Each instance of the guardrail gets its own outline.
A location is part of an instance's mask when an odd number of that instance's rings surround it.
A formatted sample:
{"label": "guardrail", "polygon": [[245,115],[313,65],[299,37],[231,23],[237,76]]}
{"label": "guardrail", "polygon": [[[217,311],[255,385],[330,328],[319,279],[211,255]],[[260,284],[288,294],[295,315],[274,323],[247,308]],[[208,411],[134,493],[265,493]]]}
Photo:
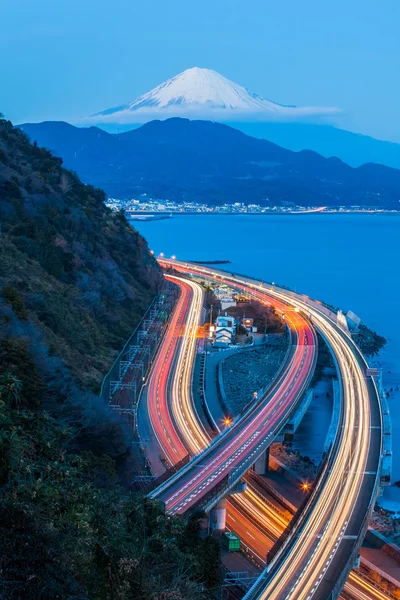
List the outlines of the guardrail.
{"label": "guardrail", "polygon": [[[339,596],[347,578],[349,572],[353,566],[358,555],[360,543],[360,540],[363,540],[366,534],[372,515],[375,503],[379,493],[380,475],[380,467],[382,462],[382,458],[380,458],[379,465],[377,471],[373,492],[369,506],[368,512],[366,514],[361,525],[360,532],[355,543],[352,551],[350,554],[345,566],[342,571],[341,575],[336,584],[328,600],[336,600]],[[374,387],[376,391],[377,397],[379,397],[376,388],[374,380],[372,379]],[[381,422],[382,424],[382,414],[380,409]],[[379,400],[378,401],[379,409],[381,406]]]}
{"label": "guardrail", "polygon": [[200,360],[200,378],[201,396],[200,400],[204,413],[213,432],[217,435],[220,433],[220,429],[213,416],[208,405],[206,394],[206,376],[207,368],[206,353],[202,353]]}
{"label": "guardrail", "polygon": [[[333,357],[339,378],[340,388],[340,409],[339,425],[332,443],[320,462],[317,476],[314,481],[308,494],[302,504],[296,512],[293,518],[281,536],[268,554],[267,559],[268,568],[271,569],[271,563],[278,560],[287,546],[291,543],[295,534],[300,528],[306,519],[317,495],[322,481],[329,467],[333,456],[338,446],[343,433],[340,425],[344,415],[344,409],[342,399],[342,384],[339,366],[336,357],[324,335],[320,332],[327,344]],[[265,585],[270,576],[270,570],[263,573],[251,589],[246,597],[246,600],[252,597],[251,595],[257,594],[261,588]]]}
{"label": "guardrail", "polygon": [[[293,527],[287,528],[288,535],[278,547],[278,542],[275,554],[271,559],[274,560],[282,555],[282,551],[291,543],[295,534],[300,528],[309,514],[324,478],[329,469],[343,434],[341,425],[343,421],[344,413],[344,409],[342,399],[343,392],[339,366],[335,355],[331,349],[328,340],[326,340],[333,356],[339,377],[340,387],[340,416],[337,430],[333,443],[326,454],[311,491],[304,506],[300,507],[292,521],[294,521],[298,514],[298,520],[293,523]],[[327,600],[336,600],[339,596],[349,573],[356,559],[360,542],[365,536],[379,490],[380,470],[381,459],[380,461],[375,480],[373,492],[369,506],[369,510],[364,517],[357,539],[347,561],[335,586]],[[246,596],[246,600],[248,600],[255,595],[256,598],[261,588],[266,584],[270,577],[270,571],[265,571]],[[371,376],[371,381],[374,388],[379,408],[381,425],[382,421],[381,405],[379,401],[379,396],[376,387],[375,382]],[[356,345],[354,344],[360,360],[366,365],[367,363]],[[325,337],[320,330],[321,336]]]}
{"label": "guardrail", "polygon": [[155,297],[141,320],[131,335],[103,380],[100,393],[100,397],[115,411],[135,426],[135,418],[138,399],[149,367],[168,324],[169,317],[174,307],[179,294],[179,288],[171,282],[166,282],[163,291]]}

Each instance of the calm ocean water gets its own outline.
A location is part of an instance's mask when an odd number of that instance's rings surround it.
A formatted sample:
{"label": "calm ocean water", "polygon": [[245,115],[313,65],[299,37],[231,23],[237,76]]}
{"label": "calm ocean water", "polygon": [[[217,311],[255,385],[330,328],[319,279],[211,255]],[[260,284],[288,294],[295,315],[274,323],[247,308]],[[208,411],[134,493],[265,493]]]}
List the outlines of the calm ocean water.
{"label": "calm ocean water", "polygon": [[[346,310],[351,309],[370,327],[388,339],[388,344],[380,357],[383,368],[385,388],[395,390],[400,384],[400,217],[377,215],[302,215],[298,216],[214,215],[181,215],[170,219],[151,222],[133,222],[134,226],[145,236],[155,253],[164,252],[166,256],[176,255],[180,260],[230,260],[231,264],[225,266],[228,270],[280,283]],[[395,435],[400,428],[400,393],[395,391],[389,394],[393,431],[393,481],[400,481],[400,435]],[[400,509],[400,489],[385,489],[385,504],[396,502]],[[308,423],[303,424],[302,437],[306,434],[308,425],[312,436],[311,426],[317,416],[314,411]],[[321,420],[326,421],[326,416],[321,415]]]}

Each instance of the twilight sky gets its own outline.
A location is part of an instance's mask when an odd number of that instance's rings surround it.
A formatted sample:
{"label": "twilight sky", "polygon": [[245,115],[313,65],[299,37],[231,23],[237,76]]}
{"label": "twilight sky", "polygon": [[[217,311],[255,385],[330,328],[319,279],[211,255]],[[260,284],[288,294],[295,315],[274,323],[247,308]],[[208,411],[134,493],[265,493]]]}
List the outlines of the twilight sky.
{"label": "twilight sky", "polygon": [[400,103],[400,0],[386,0],[380,3],[373,0],[288,0],[281,2],[266,0],[91,0],[0,0],[0,111],[16,123],[52,119],[73,120],[131,100],[172,76],[192,66],[210,68],[269,99],[283,104],[337,106],[344,112],[337,123],[345,128],[390,140],[400,142],[400,120],[398,114]]}

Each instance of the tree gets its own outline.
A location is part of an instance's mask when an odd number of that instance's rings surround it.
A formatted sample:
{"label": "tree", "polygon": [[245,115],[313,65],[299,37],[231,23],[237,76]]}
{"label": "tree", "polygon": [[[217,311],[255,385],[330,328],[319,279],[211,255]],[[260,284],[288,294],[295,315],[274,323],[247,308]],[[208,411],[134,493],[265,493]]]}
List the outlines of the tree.
{"label": "tree", "polygon": [[66,195],[73,187],[73,185],[70,179],[64,170],[61,174],[59,186],[63,194]]}
{"label": "tree", "polygon": [[0,400],[2,400],[4,404],[7,404],[13,407],[19,407],[21,401],[22,383],[16,376],[8,372],[4,374],[0,375]]}
{"label": "tree", "polygon": [[222,571],[220,561],[220,543],[218,539],[208,536],[203,542],[199,551],[199,556],[200,568],[205,584],[208,589],[213,590],[222,584]]}

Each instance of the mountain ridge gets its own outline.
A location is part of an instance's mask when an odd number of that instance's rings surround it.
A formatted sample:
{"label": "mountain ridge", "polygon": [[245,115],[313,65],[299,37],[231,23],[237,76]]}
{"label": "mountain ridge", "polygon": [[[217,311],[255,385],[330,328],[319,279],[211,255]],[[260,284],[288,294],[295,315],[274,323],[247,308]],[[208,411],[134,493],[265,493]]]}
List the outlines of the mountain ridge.
{"label": "mountain ridge", "polygon": [[105,188],[108,194],[117,197],[134,197],[144,193],[161,199],[192,200],[218,204],[231,201],[253,202],[277,205],[288,202],[305,206],[326,205],[330,206],[351,205],[379,206],[399,209],[400,192],[400,171],[380,165],[369,164],[356,168],[351,167],[336,157],[325,158],[311,150],[293,152],[266,140],[251,137],[227,125],[211,122],[174,118],[161,121],[152,121],[136,129],[120,134],[111,134],[95,128],[84,129],[57,123],[27,124],[20,126],[29,136],[62,156],[68,166],[78,172],[83,178]]}
{"label": "mountain ridge", "polygon": [[327,157],[335,154],[352,166],[358,166],[366,162],[379,162],[395,168],[400,168],[400,144],[376,139],[370,136],[348,131],[333,124],[332,117],[342,112],[335,107],[299,107],[292,104],[277,103],[259,95],[212,70],[194,67],[174,76],[133,100],[77,120],[77,126],[97,125],[107,131],[114,132],[133,128],[148,121],[173,117],[185,117],[193,119],[206,119],[228,124],[252,136],[267,139],[294,151],[309,148]]}

